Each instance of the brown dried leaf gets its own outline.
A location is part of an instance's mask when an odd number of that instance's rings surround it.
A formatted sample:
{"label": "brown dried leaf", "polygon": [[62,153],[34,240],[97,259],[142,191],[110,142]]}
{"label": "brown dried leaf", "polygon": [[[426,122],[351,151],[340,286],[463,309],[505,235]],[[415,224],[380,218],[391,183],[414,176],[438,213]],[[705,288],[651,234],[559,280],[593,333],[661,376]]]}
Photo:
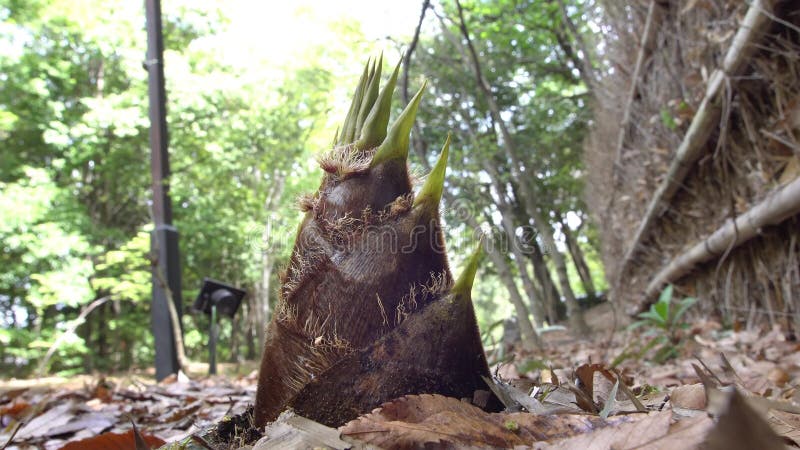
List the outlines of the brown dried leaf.
{"label": "brown dried leaf", "polygon": [[91,413],[78,417],[64,425],[50,428],[47,434],[50,436],[61,436],[84,430],[92,435],[96,435],[108,430],[115,424],[115,417],[109,414],[99,413]]}
{"label": "brown dried leaf", "polygon": [[12,404],[0,406],[0,420],[5,416],[9,416],[14,419],[18,418],[21,414],[31,406],[27,401],[23,400],[16,400],[11,403]]}
{"label": "brown dried leaf", "polygon": [[527,413],[487,413],[467,403],[445,396],[424,394],[403,397],[387,403],[370,413],[352,421],[340,428],[343,437],[357,443],[373,445],[383,448],[419,448],[436,445],[460,448],[480,447],[511,448],[518,445],[529,445],[534,442],[570,436],[604,426],[604,422],[598,418],[574,415],[550,416],[539,416]]}
{"label": "brown dried leaf", "polygon": [[385,404],[371,413],[348,423],[340,429],[343,436],[357,439],[362,442],[382,447],[421,447],[427,444],[477,445],[508,448],[526,443],[519,435],[488,420],[488,414],[477,408],[452,398],[428,394],[416,396],[407,396]]}
{"label": "brown dried leaf", "polygon": [[285,449],[294,448],[323,448],[340,450],[350,448],[349,444],[340,439],[338,431],[304,417],[295,414],[290,410],[284,412],[264,430],[264,437],[254,445],[253,450]]}
{"label": "brown dried leaf", "polygon": [[0,392],[0,404],[4,404],[13,401],[30,390],[26,387],[23,388],[10,389]]}
{"label": "brown dried leaf", "polygon": [[672,390],[670,394],[670,401],[674,408],[675,407],[696,410],[703,410],[707,407],[706,392],[704,386],[699,383],[697,384],[680,386]]}
{"label": "brown dried leaf", "polygon": [[646,448],[649,450],[656,450],[691,449],[698,448],[707,434],[708,430],[713,426],[713,421],[706,415],[700,415],[692,418],[680,420],[670,426],[668,434],[657,440],[649,443]]}
{"label": "brown dried leaf", "polygon": [[194,402],[176,409],[171,408],[164,413],[159,419],[159,422],[166,423],[178,421],[191,415],[198,411],[203,405],[203,401],[196,401]]}
{"label": "brown dried leaf", "polygon": [[580,435],[550,444],[544,442],[533,447],[538,450],[577,449],[606,450],[617,449],[631,449],[648,444],[666,435],[669,430],[671,418],[671,412],[665,411],[644,416],[641,420],[630,423],[625,423],[619,426],[606,428],[589,433]]}
{"label": "brown dried leaf", "polygon": [[[105,433],[97,436],[68,443],[61,448],[61,450],[133,450],[137,449],[136,440],[133,429],[125,433]],[[165,441],[155,436],[145,434],[141,434],[142,438],[150,448],[156,448],[164,445]]]}
{"label": "brown dried leaf", "polygon": [[775,367],[768,372],[766,376],[768,380],[774,384],[779,387],[783,387],[786,383],[790,381],[790,375],[786,371],[779,367]]}
{"label": "brown dried leaf", "polygon": [[771,410],[768,417],[768,421],[777,434],[793,441],[796,445],[800,446],[800,414],[794,414],[781,411]]}
{"label": "brown dried leaf", "polygon": [[578,386],[588,395],[594,399],[594,386],[598,378],[594,378],[596,374],[602,375],[602,377],[613,385],[616,381],[615,377],[603,364],[583,364],[575,370],[575,374],[582,384]]}
{"label": "brown dried leaf", "polygon": [[592,395],[592,398],[595,403],[599,405],[604,405],[610,401],[615,401],[610,396],[616,383],[616,379],[609,379],[604,376],[600,370],[594,372],[593,377],[593,381],[594,391]]}
{"label": "brown dried leaf", "polygon": [[16,435],[16,439],[23,440],[33,437],[44,436],[48,430],[64,425],[74,418],[74,411],[76,407],[75,403],[71,401],[63,403],[52,408],[40,415],[32,419],[23,426]]}

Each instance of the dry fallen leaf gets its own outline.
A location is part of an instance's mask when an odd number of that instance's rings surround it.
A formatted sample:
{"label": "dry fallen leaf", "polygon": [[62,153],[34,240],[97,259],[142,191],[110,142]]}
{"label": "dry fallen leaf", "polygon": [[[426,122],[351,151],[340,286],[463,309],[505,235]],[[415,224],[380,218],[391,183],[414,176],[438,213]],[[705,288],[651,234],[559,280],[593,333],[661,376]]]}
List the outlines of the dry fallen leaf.
{"label": "dry fallen leaf", "polygon": [[31,406],[29,403],[23,400],[16,399],[11,403],[7,405],[0,406],[0,421],[2,421],[5,416],[10,416],[10,418],[17,419],[25,410]]}
{"label": "dry fallen leaf", "polygon": [[32,419],[20,428],[19,432],[16,435],[16,439],[23,440],[31,437],[46,436],[48,431],[64,425],[74,418],[75,403],[70,401],[55,406],[44,413]]}
{"label": "dry fallen leaf", "polygon": [[707,405],[706,394],[704,386],[698,383],[698,384],[680,386],[672,390],[670,394],[670,401],[673,407],[676,407],[695,410],[705,410]]}
{"label": "dry fallen leaf", "polygon": [[604,421],[596,417],[579,415],[543,416],[526,413],[487,413],[476,407],[457,399],[436,395],[409,395],[386,403],[369,414],[359,417],[340,428],[343,438],[361,445],[366,444],[384,448],[424,448],[428,446],[440,446],[452,448],[490,447],[497,448],[513,448],[520,445],[530,445],[535,442],[553,439],[560,439],[630,420],[626,418],[618,418],[612,421]]}
{"label": "dry fallen leaf", "polygon": [[534,446],[536,450],[578,449],[587,450],[633,449],[645,445],[666,435],[669,430],[671,419],[671,412],[666,411],[647,415],[633,415],[637,416],[645,416],[641,419],[615,427],[611,427],[580,435],[554,443],[541,443]]}
{"label": "dry fallen leaf", "polygon": [[[136,450],[136,441],[134,431],[131,430],[126,433],[105,433],[94,437],[68,443],[60,449],[62,450]],[[156,448],[164,445],[165,441],[157,437],[146,434],[140,434],[144,441],[152,448]]]}
{"label": "dry fallen leaf", "polygon": [[800,414],[794,414],[781,411],[771,410],[769,413],[768,420],[772,428],[779,435],[791,440],[798,446],[800,446]]}
{"label": "dry fallen leaf", "polygon": [[339,438],[339,431],[295,414],[290,410],[282,413],[276,420],[266,427],[263,437],[253,446],[253,450],[321,448],[339,450],[349,449],[350,445]]}
{"label": "dry fallen leaf", "polygon": [[713,426],[713,421],[706,415],[700,415],[695,417],[686,419],[679,420],[670,426],[669,432],[664,436],[657,440],[649,443],[646,447],[649,450],[667,450],[680,449],[687,450],[699,447],[707,434],[709,429]]}

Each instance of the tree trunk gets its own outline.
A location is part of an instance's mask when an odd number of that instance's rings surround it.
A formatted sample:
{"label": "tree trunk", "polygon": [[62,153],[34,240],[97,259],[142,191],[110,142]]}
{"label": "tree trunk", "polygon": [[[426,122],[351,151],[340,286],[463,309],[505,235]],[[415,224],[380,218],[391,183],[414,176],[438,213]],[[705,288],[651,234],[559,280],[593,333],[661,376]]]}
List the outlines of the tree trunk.
{"label": "tree trunk", "polygon": [[597,80],[591,55],[588,47],[576,25],[570,18],[566,6],[562,0],[558,0],[562,21],[570,31],[573,36],[575,42],[582,55],[580,58],[571,48],[571,44],[567,43],[565,38],[560,43],[565,51],[573,60],[576,67],[579,71],[589,90],[596,90]]}
{"label": "tree trunk", "polygon": [[548,323],[553,325],[563,318],[559,315],[558,306],[561,301],[561,296],[548,268],[541,248],[533,236],[527,245],[531,248],[528,255],[533,265],[535,274],[542,288],[545,306],[548,318]]}
{"label": "tree trunk", "polygon": [[596,292],[589,268],[582,250],[581,249],[576,237],[570,229],[565,221],[558,217],[561,224],[561,230],[565,237],[565,241],[577,272],[580,278],[587,296],[592,297],[596,297]]}
{"label": "tree trunk", "polygon": [[533,347],[537,348],[541,347],[540,339],[529,318],[529,312],[518,289],[513,277],[509,266],[503,255],[489,244],[490,249],[487,252],[497,271],[498,276],[508,291],[510,301],[515,309],[524,346],[527,348]]}
{"label": "tree trunk", "polygon": [[[116,327],[112,332],[112,339],[113,341],[110,358],[112,359],[110,367],[110,370],[114,372],[120,372],[124,363],[124,349],[125,345],[124,336],[124,330],[120,327]],[[115,299],[109,303],[109,306],[112,317],[108,319],[118,321],[122,318],[122,303],[119,299]]]}
{"label": "tree trunk", "polygon": [[468,31],[460,2],[456,0],[456,6],[458,10],[460,29],[466,42],[473,71],[478,85],[489,107],[492,118],[501,131],[502,145],[510,162],[510,169],[512,177],[516,180],[520,188],[524,204],[547,248],[556,267],[562,293],[565,297],[570,323],[573,329],[578,335],[585,336],[589,331],[573,292],[570,286],[564,258],[556,247],[552,229],[549,222],[545,221],[542,215],[538,210],[534,193],[528,182],[528,178],[519,169],[524,166],[519,160],[515,142],[503,118],[499,107],[489,85],[482,72],[479,60]]}
{"label": "tree trunk", "polygon": [[[242,313],[245,311],[239,311],[239,313],[234,316],[231,322],[232,326],[231,330],[229,362],[235,363],[239,363],[240,359],[240,353],[239,349],[241,337],[244,332],[242,325]],[[238,286],[237,282],[236,286]]]}
{"label": "tree trunk", "polygon": [[264,326],[262,323],[255,321],[255,315],[253,307],[253,300],[250,300],[246,305],[245,313],[248,318],[246,322],[246,343],[245,341],[246,348],[245,359],[249,361],[254,360],[258,357],[260,345],[260,341],[257,341],[257,329]]}
{"label": "tree trunk", "polygon": [[[517,314],[519,327],[523,342],[524,347],[541,347],[541,342],[538,335],[529,318],[529,312],[520,294],[511,272],[511,270],[504,256],[500,253],[492,242],[488,242],[486,246],[486,250],[489,257],[496,269],[499,277],[509,293],[509,299],[514,307]],[[468,216],[468,222],[471,228],[475,230],[480,230],[480,225],[473,216]]]}
{"label": "tree trunk", "polygon": [[577,301],[570,285],[564,256],[558,249],[549,224],[538,210],[535,210],[535,205],[529,205],[529,209],[534,209],[531,213],[533,218],[536,229],[538,230],[544,242],[545,252],[549,252],[556,269],[560,287],[566,303],[569,322],[575,332],[579,335],[584,336],[588,334],[589,330]]}
{"label": "tree trunk", "polygon": [[[487,252],[495,267],[502,282],[508,291],[510,300],[518,316],[518,322],[523,341],[523,345],[541,347],[541,342],[539,336],[530,320],[528,311],[511,274],[510,268],[504,257],[490,243]],[[417,137],[422,134],[414,132],[412,136],[411,146],[418,156],[426,170],[430,171],[431,167],[427,159],[426,144],[423,139]],[[405,57],[406,63],[403,88],[402,92],[405,103],[408,103],[408,74],[410,70],[410,63],[414,47],[410,47]],[[480,225],[473,216],[468,216],[468,225],[475,231],[480,230]],[[453,203],[456,199],[450,191],[445,190],[443,194],[448,203]],[[420,21],[420,25],[428,5],[426,1],[423,5]],[[416,40],[420,29],[419,24],[415,36]],[[415,127],[419,126],[415,123]]]}
{"label": "tree trunk", "polygon": [[501,214],[502,224],[507,236],[511,250],[515,260],[522,283],[524,289],[529,301],[534,317],[534,322],[537,328],[541,328],[544,322],[545,312],[541,294],[537,290],[531,277],[529,276],[527,264],[515,232],[515,227],[513,221],[514,215],[507,201],[503,187],[499,179],[499,175],[494,167],[489,163],[485,163],[484,167],[488,174],[498,197],[497,202],[497,206]]}
{"label": "tree trunk", "polygon": [[517,265],[521,280],[534,316],[534,322],[537,328],[542,328],[546,314],[541,294],[536,287],[528,272],[527,261],[522,252],[513,229],[508,218],[508,211],[501,213],[503,216],[504,227],[508,236],[515,261]]}
{"label": "tree trunk", "polygon": [[103,303],[98,308],[97,316],[98,320],[97,339],[95,345],[96,352],[95,353],[98,364],[97,365],[102,371],[107,371],[109,367],[108,354],[108,339],[107,334],[108,330],[107,326],[108,322],[107,311],[107,304]]}
{"label": "tree trunk", "polygon": [[[271,216],[265,223],[262,231],[260,244],[261,260],[261,278],[253,295],[252,312],[255,323],[255,331],[259,352],[265,341],[266,325],[270,319],[270,309],[271,279],[275,262],[272,245],[273,241],[272,230],[273,225]],[[271,212],[276,208],[283,193],[285,182],[285,176],[274,172],[273,176],[274,182],[264,201],[264,211]]]}
{"label": "tree trunk", "polygon": [[[88,348],[92,348],[92,342],[93,332],[94,328],[95,316],[91,316],[86,318],[80,329],[79,335],[83,338],[85,344]],[[85,373],[91,373],[94,369],[94,358],[83,358],[83,367]]]}
{"label": "tree trunk", "polygon": [[256,294],[253,304],[253,313],[257,319],[255,325],[256,339],[259,347],[264,344],[265,336],[265,325],[270,319],[270,301],[271,278],[274,266],[274,259],[267,249],[262,249],[262,272],[261,279],[256,290]]}

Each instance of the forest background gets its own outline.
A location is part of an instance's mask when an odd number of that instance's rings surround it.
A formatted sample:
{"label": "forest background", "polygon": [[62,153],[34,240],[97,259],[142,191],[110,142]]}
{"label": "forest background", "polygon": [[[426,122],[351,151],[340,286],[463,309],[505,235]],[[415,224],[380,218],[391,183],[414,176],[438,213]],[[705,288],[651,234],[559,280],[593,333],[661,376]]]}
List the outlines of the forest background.
{"label": "forest background", "polygon": [[[451,266],[458,267],[482,231],[492,239],[473,297],[486,346],[496,346],[505,319],[515,318],[523,340],[533,341],[538,330],[564,318],[563,303],[573,298],[595,298],[607,286],[598,254],[597,234],[583,201],[581,148],[593,116],[589,101],[602,72],[615,70],[603,57],[603,10],[592,0],[460,2],[406,2],[387,10],[357,2],[336,8],[303,2],[266,11],[241,2],[182,1],[164,2],[165,53],[172,176],[169,180],[181,251],[185,344],[189,359],[205,360],[208,317],[189,312],[204,276],[224,280],[249,292],[238,316],[221,322],[220,360],[238,363],[258,359],[265,326],[277,297],[277,276],[286,265],[294,234],[303,215],[296,206],[298,196],[315,190],[318,182],[316,157],[330,147],[366,58],[383,53],[384,73],[405,57],[394,110],[398,111],[426,78],[428,85],[412,140],[411,167],[420,178],[425,175],[448,131],[453,137],[442,211]],[[0,377],[19,377],[40,374],[106,373],[151,367],[155,353],[151,331],[150,184],[144,13],[140,3],[117,0],[0,0],[0,266]]]}

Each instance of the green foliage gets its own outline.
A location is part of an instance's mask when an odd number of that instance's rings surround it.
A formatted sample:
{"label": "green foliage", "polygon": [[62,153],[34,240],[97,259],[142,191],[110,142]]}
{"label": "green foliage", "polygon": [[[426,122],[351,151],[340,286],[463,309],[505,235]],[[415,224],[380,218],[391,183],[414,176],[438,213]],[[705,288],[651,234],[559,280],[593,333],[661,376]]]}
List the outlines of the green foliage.
{"label": "green foliage", "polygon": [[[503,230],[496,203],[498,195],[505,195],[510,202],[515,226],[531,228],[532,222],[519,197],[521,183],[530,183],[545,218],[555,222],[554,210],[564,217],[570,211],[588,223],[587,207],[583,204],[583,168],[581,151],[591,113],[588,103],[588,89],[571,54],[573,50],[557,2],[527,0],[486,2],[462,1],[465,17],[487,82],[519,151],[517,156],[524,166],[525,180],[514,179],[508,159],[503,151],[504,139],[475,78],[458,24],[458,15],[454,1],[442,2],[439,14],[447,17],[440,32],[422,37],[412,59],[410,96],[424,77],[430,80],[430,86],[419,108],[423,142],[417,141],[417,157],[426,158],[431,166],[437,143],[452,129],[451,162],[447,190],[458,193],[457,205],[450,205],[446,198],[444,218],[449,241],[464,240],[464,234],[474,234],[474,230],[465,230],[464,215],[472,216],[496,237],[507,242],[511,239]],[[605,287],[602,265],[596,251],[597,237],[590,223],[576,233],[593,273],[596,287]],[[592,1],[567,1],[568,9],[574,13],[578,27],[584,29],[596,3]],[[496,167],[500,184],[508,191],[500,193],[492,186],[485,164]],[[505,304],[508,297],[502,288],[493,291],[490,303]],[[576,292],[583,292],[576,273],[571,284]],[[477,295],[475,301],[480,305],[484,300]],[[531,238],[542,243],[536,235]]]}
{"label": "green foliage", "polygon": [[638,315],[641,320],[633,323],[630,327],[631,330],[642,326],[646,326],[657,329],[668,334],[671,339],[678,330],[689,326],[681,320],[690,307],[696,303],[696,298],[692,297],[686,297],[675,302],[673,307],[673,285],[668,285],[661,293],[657,302],[652,305],[649,310]]}
{"label": "green foliage", "polygon": [[683,318],[687,311],[696,303],[697,299],[693,297],[686,297],[677,301],[673,301],[673,285],[668,285],[661,293],[657,302],[652,305],[649,310],[637,316],[641,319],[629,325],[629,331],[642,327],[646,328],[645,335],[647,341],[643,346],[631,345],[622,352],[611,365],[616,366],[624,360],[629,358],[638,359],[648,357],[655,362],[660,363],[676,356],[682,344],[681,330],[688,328],[688,323],[684,322]]}
{"label": "green foliage", "polygon": [[[0,135],[5,149],[0,154],[0,207],[13,213],[0,217],[0,331],[0,374],[26,375],[58,338],[61,342],[50,363],[50,371],[67,374],[87,370],[114,370],[152,364],[153,348],[149,323],[151,286],[149,187],[150,183],[147,88],[140,61],[145,53],[142,4],[115,0],[44,0],[32,2],[0,0],[0,16],[7,20],[0,29],[0,71],[4,85],[0,93]],[[204,275],[236,283],[251,292],[261,280],[262,230],[267,222],[272,232],[270,251],[279,266],[288,253],[274,235],[290,235],[300,218],[293,206],[298,191],[307,191],[313,182],[304,176],[312,138],[327,107],[331,73],[309,60],[278,74],[274,69],[225,67],[219,53],[195,43],[225,29],[226,21],[213,2],[177,1],[164,6],[165,51],[172,176],[170,180],[175,223],[181,234],[184,312],[188,310]],[[204,338],[196,330],[208,329],[205,317],[184,317],[188,355],[205,359]],[[92,299],[111,299],[90,313],[74,334],[64,335],[79,313]],[[223,321],[220,360],[231,357],[232,323]],[[267,206],[268,194],[276,198]]]}
{"label": "green foliage", "polygon": [[677,128],[677,124],[675,119],[668,108],[662,108],[660,111],[660,116],[662,124],[668,129],[674,132]]}

